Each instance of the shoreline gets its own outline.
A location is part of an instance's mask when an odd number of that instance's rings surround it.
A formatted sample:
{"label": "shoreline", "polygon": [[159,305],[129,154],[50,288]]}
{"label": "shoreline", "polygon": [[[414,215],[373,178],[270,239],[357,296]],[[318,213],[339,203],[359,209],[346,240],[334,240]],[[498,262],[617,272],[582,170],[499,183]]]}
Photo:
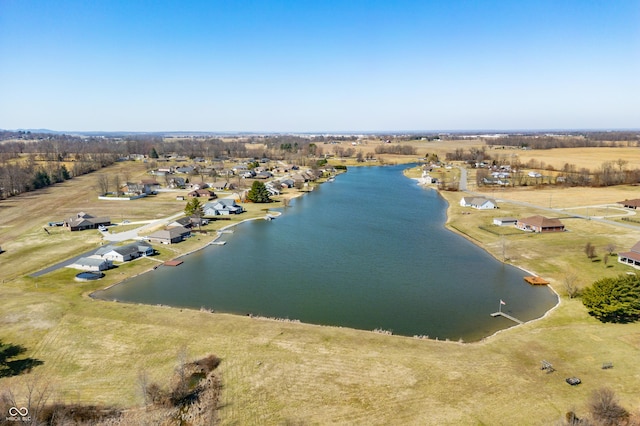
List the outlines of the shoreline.
{"label": "shoreline", "polygon": [[[452,342],[462,344],[473,344],[486,342],[486,341],[499,333],[543,319],[561,305],[561,298],[557,291],[550,285],[547,285],[556,297],[556,303],[541,316],[533,319],[498,330],[488,335],[472,341],[456,340],[432,338],[426,338],[422,336],[416,336],[394,335],[397,337],[403,337],[415,339],[421,339],[440,342]],[[421,178],[408,178],[416,181],[418,186],[423,189],[436,191],[441,198],[447,203],[446,213],[446,219],[443,227],[449,231],[456,233],[483,250],[501,263],[507,265],[507,263],[498,258],[480,241],[474,240],[467,235],[453,228],[449,227],[451,205],[446,198],[444,198],[439,190],[424,184]],[[174,259],[180,259],[202,250],[211,245],[215,244],[225,232],[243,223],[258,220],[267,220],[268,217],[280,217],[284,212],[276,211],[267,211],[263,217],[255,217],[247,219],[225,226],[216,231],[216,235],[208,242],[201,246],[179,255]],[[119,285],[124,284],[131,279],[155,270],[153,267],[144,271],[126,278],[120,281],[86,294],[90,299],[108,302],[129,303],[138,304],[140,303],[123,301],[115,299],[107,299],[96,296],[96,293],[102,292]],[[332,327],[345,328],[341,326],[334,326],[302,322],[296,319],[292,320],[286,319],[289,321],[307,325],[318,325]],[[231,315],[255,317],[253,315],[245,313],[223,312],[211,312]],[[509,264],[526,273],[533,275],[538,275],[516,264]],[[161,306],[176,309],[188,309],[196,311],[199,309],[194,308],[173,306],[169,305],[161,305]],[[288,199],[297,198],[303,196],[309,191],[296,193]],[[375,330],[358,329],[357,330],[381,334]],[[408,177],[404,173],[408,168],[403,170],[403,176]],[[156,306],[152,304],[146,304],[150,306]],[[282,320],[278,318],[273,318],[276,320]],[[254,318],[260,318],[258,315]]]}
{"label": "shoreline", "polygon": [[[452,227],[448,226],[451,217],[450,213],[451,205],[446,198],[442,196],[441,191],[426,184],[422,178],[411,178],[404,175],[409,179],[416,181],[415,183],[423,189],[435,191],[447,204],[446,215],[446,219],[444,224],[444,228],[464,238],[483,250],[502,264],[512,266],[531,275],[538,276],[540,275],[519,265],[511,263],[508,263],[500,259],[485,246],[485,244]],[[548,310],[542,316],[497,331],[488,336],[485,337],[476,342],[469,342],[472,343],[479,343],[484,341],[505,331],[526,325],[544,319],[554,311],[559,308],[562,302],[561,296],[551,284],[547,284],[547,288],[556,296],[557,300],[556,304]]]}

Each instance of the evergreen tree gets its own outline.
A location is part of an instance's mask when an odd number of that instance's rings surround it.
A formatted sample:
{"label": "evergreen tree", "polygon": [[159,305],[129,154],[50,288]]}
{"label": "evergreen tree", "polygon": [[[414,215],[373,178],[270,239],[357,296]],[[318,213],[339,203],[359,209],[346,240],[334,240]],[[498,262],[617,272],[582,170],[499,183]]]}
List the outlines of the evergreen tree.
{"label": "evergreen tree", "polygon": [[255,203],[267,203],[271,202],[270,196],[268,191],[266,187],[263,182],[257,181],[253,181],[252,187],[249,191],[247,195],[247,199]]}
{"label": "evergreen tree", "polygon": [[613,278],[603,278],[593,283],[592,286],[584,290],[582,297],[583,303],[591,315],[599,319],[603,322],[613,322],[620,323],[637,321],[640,317],[640,276],[635,275],[623,275]]}
{"label": "evergreen tree", "polygon": [[35,175],[33,182],[33,187],[36,189],[42,188],[50,185],[51,181],[49,175],[43,170],[39,170]]}
{"label": "evergreen tree", "polygon": [[155,148],[156,147],[153,147],[149,155],[149,157],[155,159],[159,158],[159,156]]}
{"label": "evergreen tree", "polygon": [[198,198],[191,198],[187,203],[184,211],[186,216],[200,218],[204,215],[204,211],[203,207]]}

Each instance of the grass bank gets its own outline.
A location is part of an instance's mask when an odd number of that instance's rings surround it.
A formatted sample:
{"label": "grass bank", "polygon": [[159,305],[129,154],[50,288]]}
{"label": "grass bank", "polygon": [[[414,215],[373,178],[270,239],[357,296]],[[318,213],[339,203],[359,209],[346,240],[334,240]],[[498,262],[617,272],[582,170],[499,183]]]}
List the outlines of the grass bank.
{"label": "grass bank", "polygon": [[[223,424],[337,423],[342,424],[550,424],[561,418],[566,411],[586,412],[585,402],[593,389],[610,386],[630,410],[640,404],[640,382],[636,363],[640,348],[640,326],[602,324],[588,316],[579,300],[564,298],[561,305],[542,320],[508,329],[478,343],[470,344],[415,339],[342,328],[293,323],[192,310],[91,300],[87,294],[153,267],[150,258],[123,265],[98,283],[78,283],[73,280],[74,271],[61,270],[36,279],[25,275],[39,264],[37,256],[0,286],[0,340],[25,346],[25,355],[44,362],[28,375],[0,379],[0,387],[19,391],[37,374],[47,381],[56,398],[66,401],[134,406],[143,403],[138,378],[144,370],[151,380],[165,385],[177,365],[184,349],[192,360],[213,353],[222,358],[220,372],[223,382],[221,418]],[[562,234],[501,236],[481,229],[492,216],[517,216],[537,213],[522,206],[501,204],[499,211],[466,213],[457,203],[461,193],[442,193],[449,202],[448,224],[500,258],[505,244],[509,262],[548,277],[559,291],[563,272],[573,267],[584,286],[600,276],[622,272],[623,265],[606,266],[588,260],[581,248],[588,240],[599,247],[613,240],[622,248],[640,238],[640,234],[593,222],[567,219],[568,232]],[[207,240],[190,239],[180,250],[195,250]],[[557,372],[547,374],[539,368],[541,360],[551,361]],[[579,376],[584,384],[573,388],[563,381],[568,376]],[[614,369],[601,370],[602,362],[613,362]],[[161,258],[175,257],[178,253],[161,251]],[[83,204],[65,206],[72,212]]]}

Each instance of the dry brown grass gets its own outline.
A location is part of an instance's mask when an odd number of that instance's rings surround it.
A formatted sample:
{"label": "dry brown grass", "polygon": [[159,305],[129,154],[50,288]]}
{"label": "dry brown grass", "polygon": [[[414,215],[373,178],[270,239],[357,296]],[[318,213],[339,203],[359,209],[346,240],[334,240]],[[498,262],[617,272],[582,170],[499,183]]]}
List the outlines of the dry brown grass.
{"label": "dry brown grass", "polygon": [[[72,271],[59,271],[37,279],[23,276],[26,271],[37,269],[44,253],[29,255],[30,234],[51,216],[82,209],[102,215],[97,198],[69,194],[93,179],[86,177],[73,180],[33,197],[9,199],[9,227],[0,228],[2,247],[22,253],[21,274],[16,276],[1,254],[0,274],[11,274],[12,279],[0,285],[0,339],[28,347],[27,355],[45,362],[35,371],[47,378],[59,399],[74,402],[124,406],[139,405],[142,399],[137,382],[139,372],[146,369],[151,379],[165,386],[175,369],[177,352],[186,347],[191,360],[213,352],[221,357],[220,373],[223,382],[221,418],[223,424],[274,424],[297,423],[322,424],[553,424],[572,408],[584,413],[589,393],[598,387],[609,386],[620,398],[621,405],[632,409],[640,404],[640,378],[637,371],[637,357],[640,350],[640,324],[602,324],[589,317],[579,300],[565,300],[544,319],[507,330],[476,344],[428,341],[341,328],[282,322],[172,308],[97,301],[86,297],[89,292],[151,268],[151,260],[130,263],[96,283],[74,283]],[[599,276],[625,270],[621,264],[610,268],[588,261],[581,248],[589,239],[599,247],[611,240],[624,247],[640,237],[639,232],[623,230],[591,221],[575,220],[566,234],[508,237],[510,259],[550,279],[556,288],[568,266],[575,268],[584,285]],[[500,257],[500,237],[479,228],[494,216],[536,214],[536,209],[504,204],[500,210],[463,215],[456,201],[461,193],[445,193],[450,203],[450,224]],[[151,206],[152,215],[176,211],[172,200],[168,199]],[[47,256],[67,257],[66,245],[81,247],[89,244],[72,238],[59,253],[50,247]],[[18,387],[28,376],[0,379],[0,386]],[[542,358],[552,362],[557,371],[547,375],[539,369]],[[563,379],[576,375],[584,381],[580,387],[569,387]],[[143,211],[127,210],[126,219],[146,218]],[[604,361],[615,363],[612,370],[599,368]],[[32,208],[28,219],[19,212]],[[23,237],[14,227],[26,232]]]}
{"label": "dry brown grass", "polygon": [[[607,148],[591,147],[593,148],[569,148],[542,150],[517,150],[516,154],[521,163],[526,163],[531,159],[544,162],[547,165],[552,165],[555,169],[560,169],[567,163],[576,165],[578,169],[584,167],[594,171],[600,167],[604,161],[615,161],[619,159],[625,160],[629,162],[628,166],[635,167],[640,161],[640,149],[631,147]],[[491,154],[498,153],[495,149]]]}

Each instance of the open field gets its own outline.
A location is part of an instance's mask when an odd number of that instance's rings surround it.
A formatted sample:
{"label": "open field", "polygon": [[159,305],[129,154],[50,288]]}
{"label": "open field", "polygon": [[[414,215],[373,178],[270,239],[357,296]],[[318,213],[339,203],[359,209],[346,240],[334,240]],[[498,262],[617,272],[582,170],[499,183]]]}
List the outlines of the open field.
{"label": "open field", "polygon": [[[0,230],[0,244],[8,252],[0,255],[0,274],[5,282],[0,285],[0,341],[26,346],[26,355],[45,362],[29,375],[0,379],[0,387],[20,388],[37,373],[49,382],[57,398],[72,402],[113,404],[121,406],[141,405],[138,374],[145,370],[152,380],[164,385],[178,363],[177,355],[184,347],[193,360],[212,352],[223,359],[220,369],[223,382],[223,404],[220,414],[223,424],[337,423],[342,424],[521,424],[544,425],[554,423],[570,410],[585,414],[587,398],[593,390],[607,385],[616,392],[622,405],[633,411],[640,407],[640,374],[636,368],[640,345],[640,324],[604,325],[589,316],[579,300],[563,298],[562,303],[542,320],[508,329],[478,343],[466,344],[415,339],[341,328],[316,326],[173,308],[98,301],[87,297],[90,292],[151,269],[155,261],[143,259],[121,266],[96,283],[73,282],[74,270],[61,270],[35,279],[24,275],[45,265],[100,244],[98,231],[46,235],[41,229],[48,220],[60,218],[81,210],[101,215],[113,214],[132,221],[164,217],[182,210],[185,204],[169,196],[106,207],[92,194],[81,195],[96,177],[84,176],[47,189],[43,192],[0,202],[0,211],[6,212]],[[582,287],[601,277],[633,270],[615,262],[591,262],[582,251],[587,242],[594,244],[601,259],[605,245],[612,243],[621,251],[640,240],[640,232],[582,219],[564,219],[568,232],[553,235],[513,234],[501,236],[483,229],[495,217],[546,214],[524,206],[500,202],[500,210],[480,211],[458,207],[462,193],[442,193],[450,204],[449,226],[489,250],[494,256],[544,276],[561,295],[564,274],[574,273]],[[636,192],[636,187],[551,190],[554,208],[599,204]],[[549,192],[506,190],[495,197],[548,205]],[[161,260],[199,247],[208,238],[203,236],[172,247],[170,251],[161,249]],[[558,371],[548,374],[539,369],[541,360],[550,361]],[[573,388],[563,381],[568,376],[579,376],[584,384]],[[613,362],[614,369],[601,370],[602,362]]]}
{"label": "open field", "polygon": [[[544,162],[547,165],[551,165],[557,169],[561,169],[566,163],[573,164],[580,168],[584,167],[594,171],[600,167],[604,161],[609,161],[614,162],[619,159],[627,160],[630,166],[635,168],[640,162],[640,150],[635,147],[603,148],[597,147],[590,147],[588,148],[569,148],[542,150],[518,150],[516,154],[521,163],[526,163],[531,159]],[[491,154],[497,153],[497,150],[492,150]]]}

